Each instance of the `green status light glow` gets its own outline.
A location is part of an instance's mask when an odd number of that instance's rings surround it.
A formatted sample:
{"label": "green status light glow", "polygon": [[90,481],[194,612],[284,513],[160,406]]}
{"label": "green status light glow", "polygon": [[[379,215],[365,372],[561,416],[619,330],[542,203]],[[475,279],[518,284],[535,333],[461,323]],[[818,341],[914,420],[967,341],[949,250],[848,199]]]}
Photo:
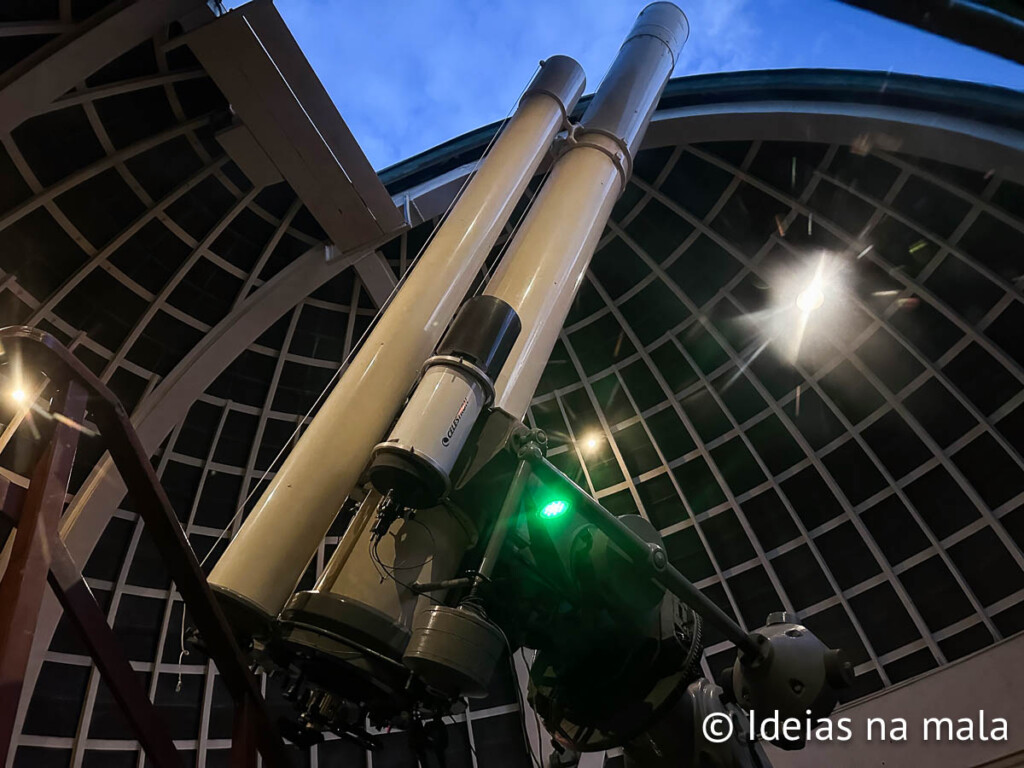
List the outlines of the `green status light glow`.
{"label": "green status light glow", "polygon": [[560,500],[554,500],[545,505],[542,509],[540,513],[542,517],[549,519],[557,517],[563,514],[568,508],[567,502]]}

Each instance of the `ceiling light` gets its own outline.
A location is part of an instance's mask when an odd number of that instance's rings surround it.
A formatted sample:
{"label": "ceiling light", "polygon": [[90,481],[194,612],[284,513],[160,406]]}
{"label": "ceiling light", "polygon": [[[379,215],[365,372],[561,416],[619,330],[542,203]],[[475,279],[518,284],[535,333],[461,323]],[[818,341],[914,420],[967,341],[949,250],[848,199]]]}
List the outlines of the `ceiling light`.
{"label": "ceiling light", "polygon": [[10,397],[17,403],[24,403],[27,398],[27,395],[23,388],[18,387],[14,389],[10,392]]}
{"label": "ceiling light", "polygon": [[738,375],[770,346],[781,357],[791,364],[802,358],[807,365],[835,347],[833,339],[843,339],[856,326],[850,322],[849,272],[854,261],[844,255],[827,251],[817,251],[796,262],[792,261],[779,265],[764,276],[769,296],[765,308],[743,316],[745,321],[755,331],[760,343],[751,345],[752,352],[743,356],[737,370]]}
{"label": "ceiling light", "polygon": [[820,308],[824,302],[824,295],[817,281],[816,280],[799,294],[796,300],[797,307],[802,311],[808,314]]}

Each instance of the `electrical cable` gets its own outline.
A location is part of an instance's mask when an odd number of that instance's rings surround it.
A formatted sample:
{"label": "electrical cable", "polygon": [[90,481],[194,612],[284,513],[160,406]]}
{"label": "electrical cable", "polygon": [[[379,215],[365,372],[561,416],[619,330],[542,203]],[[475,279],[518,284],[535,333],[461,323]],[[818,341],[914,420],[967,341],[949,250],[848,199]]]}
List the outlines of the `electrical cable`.
{"label": "electrical cable", "polygon": [[[415,590],[407,583],[399,579],[396,575],[397,568],[393,565],[389,567],[382,562],[378,551],[379,539],[371,543],[369,552],[371,560],[374,565],[376,571],[383,581],[389,578],[397,584],[412,593],[417,594]],[[443,605],[445,604],[427,593],[422,593],[422,595],[432,602],[438,605]],[[433,554],[431,557],[420,566],[409,566],[412,567],[421,567],[433,559]],[[433,537],[431,533],[431,539],[433,543]]]}
{"label": "electrical cable", "polygon": [[523,737],[533,764],[538,768],[543,768],[542,764],[535,754],[529,736],[526,724],[525,705],[520,687],[518,674],[515,668],[514,657],[510,642],[504,630],[495,622],[489,622],[501,635],[505,643],[509,665],[512,676],[520,714],[519,718]]}
{"label": "electrical cable", "polygon": [[[466,721],[467,729],[467,735],[466,739],[467,745],[473,755],[473,757],[479,761],[475,748],[469,739],[468,732],[471,727],[468,716],[468,708],[467,710],[467,717]],[[456,726],[457,722],[452,714],[450,713],[443,716],[449,718],[451,726]]]}
{"label": "electrical cable", "polygon": [[[501,635],[504,641],[515,688],[520,715],[519,717],[522,734],[533,764],[538,768],[542,768],[542,764],[535,754],[529,736],[526,724],[526,704],[523,699],[518,676],[514,663],[514,654],[507,636],[502,628],[495,623],[491,622]],[[382,562],[377,548],[379,539],[371,544],[370,551],[371,560],[381,579],[390,578],[396,583],[412,592],[412,587],[395,577],[394,571]],[[436,604],[445,605],[428,594],[424,593],[427,598]],[[534,716],[539,734],[542,730],[535,711]],[[525,663],[525,655],[523,657]]]}
{"label": "electrical cable", "polygon": [[[541,761],[535,755],[526,724],[526,714],[525,710],[526,704],[523,698],[518,675],[514,662],[514,655],[507,637],[502,629],[496,624],[492,622],[493,626],[497,627],[505,641],[510,669],[513,677],[513,681],[518,703],[520,716],[519,718],[523,737],[532,762],[538,768],[543,768]],[[538,729],[538,738],[541,732]]]}
{"label": "electrical cable", "polygon": [[[543,731],[542,727],[538,716],[536,710],[531,707],[537,730],[538,735]],[[520,647],[519,651],[521,659],[523,660],[524,666],[528,667],[528,663],[526,657],[524,648]]]}

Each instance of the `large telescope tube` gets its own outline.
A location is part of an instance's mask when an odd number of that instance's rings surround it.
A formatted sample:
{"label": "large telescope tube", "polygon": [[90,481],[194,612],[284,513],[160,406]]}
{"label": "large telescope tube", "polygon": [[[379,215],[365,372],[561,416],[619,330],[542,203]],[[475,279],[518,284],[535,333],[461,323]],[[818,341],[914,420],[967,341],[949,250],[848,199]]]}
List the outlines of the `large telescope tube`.
{"label": "large telescope tube", "polygon": [[251,633],[279,612],[292,593],[314,553],[369,460],[373,446],[380,442],[494,245],[503,226],[583,90],[586,80],[577,62],[558,55],[547,60],[524,93],[516,111],[390,305],[270,484],[209,577],[237,631]]}
{"label": "large telescope tube", "polygon": [[503,300],[517,312],[523,329],[495,385],[497,407],[516,418],[523,418],[614,204],[627,183],[635,155],[689,31],[685,14],[670,2],[649,4],[642,12],[570,140],[568,148],[558,160],[484,293]]}
{"label": "large telescope tube", "polygon": [[[351,641],[398,660],[407,648],[418,609],[444,595],[440,591],[427,598],[410,587],[415,582],[442,583],[452,578],[465,551],[475,543],[476,524],[457,509],[438,505],[450,490],[450,473],[480,412],[493,400],[493,380],[505,362],[520,330],[518,319],[509,305],[493,297],[475,296],[462,306],[431,358],[427,360],[422,377],[386,440],[374,448],[374,459],[367,473],[373,488],[313,590],[296,594],[280,614],[285,640],[300,653],[317,652],[353,659]],[[392,515],[396,508],[419,510],[396,521]],[[375,525],[368,525],[375,509],[378,516]]]}

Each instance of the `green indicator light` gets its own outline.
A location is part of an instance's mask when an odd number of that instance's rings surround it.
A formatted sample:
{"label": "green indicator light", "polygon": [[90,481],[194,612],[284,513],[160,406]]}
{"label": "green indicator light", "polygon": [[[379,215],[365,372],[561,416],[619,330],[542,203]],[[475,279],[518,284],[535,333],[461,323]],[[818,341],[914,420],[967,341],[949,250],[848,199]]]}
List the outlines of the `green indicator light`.
{"label": "green indicator light", "polygon": [[556,500],[550,502],[543,507],[540,513],[542,517],[550,519],[562,515],[568,508],[567,502],[560,500]]}

